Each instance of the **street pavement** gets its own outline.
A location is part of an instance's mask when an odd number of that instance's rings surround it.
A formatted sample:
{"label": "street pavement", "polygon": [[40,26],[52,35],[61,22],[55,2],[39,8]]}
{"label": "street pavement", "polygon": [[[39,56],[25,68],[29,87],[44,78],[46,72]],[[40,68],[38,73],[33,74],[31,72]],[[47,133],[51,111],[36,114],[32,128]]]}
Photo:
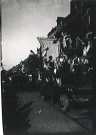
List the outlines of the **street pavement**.
{"label": "street pavement", "polygon": [[85,129],[87,128],[83,126],[79,123],[70,117],[70,116],[74,114],[74,111],[69,112],[67,115],[62,113],[59,109],[57,104],[57,107],[52,104],[51,104],[47,102],[43,101],[39,93],[40,92],[28,91],[24,91],[22,92],[18,92],[18,103],[21,105],[18,107],[21,107],[26,104],[32,102],[30,109],[32,109],[29,114],[27,119],[29,119],[29,122],[30,126],[27,131],[30,134],[38,134],[55,133],[87,133],[91,130],[89,129]]}

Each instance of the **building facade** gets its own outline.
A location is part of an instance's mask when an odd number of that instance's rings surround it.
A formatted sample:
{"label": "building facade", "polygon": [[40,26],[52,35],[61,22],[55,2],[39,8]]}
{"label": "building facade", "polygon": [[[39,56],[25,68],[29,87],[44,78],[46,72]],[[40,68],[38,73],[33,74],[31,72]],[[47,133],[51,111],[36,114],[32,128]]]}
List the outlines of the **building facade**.
{"label": "building facade", "polygon": [[57,39],[53,38],[45,38],[39,37],[37,38],[40,44],[41,52],[41,54],[43,58],[49,60],[49,56],[52,56],[54,61],[55,59],[56,61],[56,59],[59,55],[60,51],[60,47],[59,42],[55,42],[57,43],[53,42]]}
{"label": "building facade", "polygon": [[[57,31],[55,35],[55,39],[56,37],[58,42],[59,40],[60,46],[60,51],[64,53],[68,56],[69,61],[71,61],[71,63],[69,62],[73,67],[80,68],[79,70],[83,70],[78,72],[81,72],[81,74],[85,72],[84,70],[86,69],[86,75],[87,75],[91,74],[88,72],[91,71],[92,75],[94,70],[90,70],[90,69],[94,69],[94,63],[93,59],[96,59],[96,57],[94,51],[93,51],[96,44],[94,41],[96,36],[96,20],[95,16],[96,8],[96,1],[92,0],[71,0],[70,5],[70,13],[68,16],[64,17],[58,17],[57,20],[57,28],[56,26]],[[92,82],[92,76],[90,76],[91,80]],[[88,67],[88,71],[87,69]],[[76,79],[76,76],[75,77]],[[83,81],[83,78],[82,79]]]}
{"label": "building facade", "polygon": [[76,48],[77,47],[76,44],[77,44],[76,42],[76,38],[79,37],[81,39],[85,38],[85,36],[89,33],[87,32],[92,32],[93,36],[93,38],[96,34],[96,20],[95,16],[96,8],[96,2],[94,0],[90,1],[92,0],[72,0],[70,4],[70,14],[66,17],[58,17],[57,20],[57,33],[55,35],[56,38],[60,38],[61,36],[62,31],[64,33],[68,33],[71,37],[73,42],[72,47],[72,48]]}

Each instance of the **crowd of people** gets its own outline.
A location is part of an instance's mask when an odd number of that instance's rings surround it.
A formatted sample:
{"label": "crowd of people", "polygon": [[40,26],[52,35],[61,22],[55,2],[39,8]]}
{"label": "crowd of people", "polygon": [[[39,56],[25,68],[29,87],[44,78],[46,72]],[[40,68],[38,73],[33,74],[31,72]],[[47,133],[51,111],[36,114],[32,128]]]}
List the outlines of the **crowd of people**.
{"label": "crowd of people", "polygon": [[59,80],[60,85],[65,85],[69,83],[69,84],[73,84],[73,82],[78,85],[79,83],[81,86],[82,82],[84,84],[85,82],[89,83],[90,82],[91,84],[92,76],[93,67],[92,66],[86,57],[83,57],[79,58],[76,56],[72,59],[68,59],[67,57],[63,56],[57,59],[58,60],[54,62],[52,59],[52,55],[50,58],[49,56],[49,61],[46,61],[45,59],[44,63],[43,68],[44,66],[43,73],[43,78],[47,81],[54,80],[58,82]]}
{"label": "crowd of people", "polygon": [[[93,40],[95,39],[96,42],[96,37],[92,38],[92,33],[88,33],[84,39],[85,40],[79,41],[82,42],[82,54],[80,57],[77,50],[77,54],[69,56],[65,53],[67,52],[61,49],[61,51],[59,55],[56,59],[55,61],[54,61],[52,56],[49,56],[49,60],[45,59],[47,58],[45,57],[42,58],[42,63],[40,66],[40,62],[36,55],[32,54],[31,56],[30,54],[29,65],[29,69],[30,69],[28,73],[20,71],[14,72],[10,74],[10,72],[7,72],[3,74],[2,80],[6,80],[5,81],[10,83],[14,85],[12,86],[18,86],[18,87],[22,86],[23,87],[30,85],[37,85],[39,81],[51,82],[50,84],[54,83],[54,82],[59,85],[65,85],[69,84],[74,85],[92,85],[93,69],[93,63],[92,58],[93,60],[93,53],[92,55],[93,49]],[[68,40],[70,37],[69,35],[66,39],[64,35],[64,39]],[[72,47],[72,42],[70,39],[71,45]],[[63,46],[64,47],[68,46],[67,45]],[[63,43],[65,43],[64,40]],[[48,47],[47,50],[49,49]],[[39,67],[41,66],[42,68]],[[32,60],[31,58],[32,56]]]}
{"label": "crowd of people", "polygon": [[[92,34],[93,33],[89,32],[84,39],[85,40],[79,41],[82,42],[81,49],[82,47],[82,54],[80,55],[78,55],[78,51],[77,50],[77,54],[69,56],[63,50],[57,58],[56,61],[53,61],[52,56],[49,56],[49,60],[47,61],[45,58],[43,61],[43,78],[47,81],[51,81],[49,80],[55,81],[61,85],[71,84],[74,85],[92,85],[93,73],[93,63],[92,59],[93,55],[93,41]],[[96,38],[95,36],[94,40]],[[67,41],[69,38],[67,39],[66,37]],[[65,35],[64,38],[65,40]],[[63,42],[65,43],[64,40]],[[71,44],[72,46],[72,41]],[[65,45],[64,47],[66,47]]]}

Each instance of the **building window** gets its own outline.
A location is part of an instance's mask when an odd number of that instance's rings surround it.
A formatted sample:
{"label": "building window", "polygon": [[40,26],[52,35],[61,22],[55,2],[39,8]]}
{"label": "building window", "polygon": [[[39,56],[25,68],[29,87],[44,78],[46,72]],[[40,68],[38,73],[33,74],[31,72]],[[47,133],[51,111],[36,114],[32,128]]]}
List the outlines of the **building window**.
{"label": "building window", "polygon": [[77,9],[77,5],[75,3],[75,9]]}
{"label": "building window", "polygon": [[90,14],[88,17],[88,23],[90,26]]}
{"label": "building window", "polygon": [[90,21],[89,15],[87,14],[85,14],[84,17],[84,25],[85,27],[89,25]]}
{"label": "building window", "polygon": [[60,23],[61,27],[62,25],[62,20]]}

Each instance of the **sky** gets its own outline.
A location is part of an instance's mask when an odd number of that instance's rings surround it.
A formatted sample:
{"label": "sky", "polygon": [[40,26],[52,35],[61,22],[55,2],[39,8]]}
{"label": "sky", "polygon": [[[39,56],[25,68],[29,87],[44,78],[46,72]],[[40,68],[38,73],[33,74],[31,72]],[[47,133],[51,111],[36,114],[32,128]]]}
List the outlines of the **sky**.
{"label": "sky", "polygon": [[57,17],[66,17],[70,12],[70,1],[72,0],[2,0],[2,60],[4,65],[4,69],[6,69],[7,70],[20,63],[20,61],[26,59],[30,53],[30,50],[33,50],[36,54],[37,47],[41,46],[40,45],[37,39],[37,37],[46,37],[47,35],[51,30],[51,29],[57,25],[56,23]]}

